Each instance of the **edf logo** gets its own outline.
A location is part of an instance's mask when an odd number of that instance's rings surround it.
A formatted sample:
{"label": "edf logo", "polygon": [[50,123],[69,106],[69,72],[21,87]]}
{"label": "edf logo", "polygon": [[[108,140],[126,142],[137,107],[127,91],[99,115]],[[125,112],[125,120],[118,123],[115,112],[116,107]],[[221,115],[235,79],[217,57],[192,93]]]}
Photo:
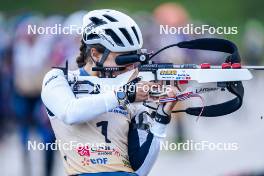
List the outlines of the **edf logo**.
{"label": "edf logo", "polygon": [[96,159],[90,159],[91,163],[94,164],[106,164],[108,160],[107,158],[98,158]]}

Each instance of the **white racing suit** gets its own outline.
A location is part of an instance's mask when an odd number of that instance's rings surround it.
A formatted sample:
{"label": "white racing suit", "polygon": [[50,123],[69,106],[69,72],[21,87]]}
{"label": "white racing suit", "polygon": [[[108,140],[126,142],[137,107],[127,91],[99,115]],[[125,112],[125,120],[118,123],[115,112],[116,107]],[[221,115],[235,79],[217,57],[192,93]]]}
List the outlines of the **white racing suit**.
{"label": "white racing suit", "polygon": [[[147,110],[142,104],[132,103],[129,108],[133,109],[132,114],[123,108],[119,106],[115,93],[110,91],[97,94],[88,93],[83,96],[78,94],[74,94],[65,77],[62,70],[58,69],[53,69],[44,76],[41,97],[47,109],[51,124],[55,134],[60,151],[64,166],[67,175],[75,175],[91,173],[131,173],[142,176],[147,175],[150,171],[158,155],[160,148],[160,141],[165,135],[165,125],[153,121],[150,130],[146,130],[138,129],[139,121],[139,117],[144,118],[144,122],[149,119],[140,113]],[[83,76],[88,75],[83,68],[73,72]]]}

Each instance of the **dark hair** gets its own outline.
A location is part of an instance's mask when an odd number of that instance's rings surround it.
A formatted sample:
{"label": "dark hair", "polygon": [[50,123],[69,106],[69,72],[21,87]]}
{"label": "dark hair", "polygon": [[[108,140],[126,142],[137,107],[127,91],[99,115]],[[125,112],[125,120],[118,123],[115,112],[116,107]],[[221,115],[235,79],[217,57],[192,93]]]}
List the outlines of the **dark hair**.
{"label": "dark hair", "polygon": [[95,48],[98,52],[103,53],[105,49],[106,48],[99,44],[95,44],[89,45],[85,44],[83,40],[81,40],[80,53],[80,54],[76,59],[77,64],[79,68],[80,68],[86,65],[87,62],[91,62],[92,63],[91,55],[90,50],[91,52],[91,48]]}

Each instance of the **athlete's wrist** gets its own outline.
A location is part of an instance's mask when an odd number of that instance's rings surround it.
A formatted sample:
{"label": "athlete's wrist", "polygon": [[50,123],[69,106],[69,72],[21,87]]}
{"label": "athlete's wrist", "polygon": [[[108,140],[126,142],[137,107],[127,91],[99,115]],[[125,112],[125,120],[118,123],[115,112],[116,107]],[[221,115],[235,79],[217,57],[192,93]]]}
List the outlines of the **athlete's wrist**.
{"label": "athlete's wrist", "polygon": [[121,89],[116,91],[115,90],[115,94],[118,101],[119,105],[125,108],[126,108],[128,103],[129,103],[128,98],[126,92],[123,92],[125,91]]}
{"label": "athlete's wrist", "polygon": [[156,112],[155,118],[154,118],[156,122],[166,125],[170,123],[171,118],[170,113],[168,114],[169,113],[164,110],[164,106],[166,105],[163,104],[159,105],[159,106]]}
{"label": "athlete's wrist", "polygon": [[135,102],[136,98],[136,95],[137,85],[136,85],[140,79],[138,78],[136,78],[134,79],[128,83],[123,86],[123,89],[126,94],[127,98],[127,100],[130,102],[128,103],[132,103]]}
{"label": "athlete's wrist", "polygon": [[171,119],[170,114],[167,114],[164,110],[164,104],[160,104],[156,112],[154,117],[154,121],[150,129],[150,130],[152,133],[154,135],[158,137],[162,137],[162,138],[166,137],[166,128],[167,124],[169,124]]}

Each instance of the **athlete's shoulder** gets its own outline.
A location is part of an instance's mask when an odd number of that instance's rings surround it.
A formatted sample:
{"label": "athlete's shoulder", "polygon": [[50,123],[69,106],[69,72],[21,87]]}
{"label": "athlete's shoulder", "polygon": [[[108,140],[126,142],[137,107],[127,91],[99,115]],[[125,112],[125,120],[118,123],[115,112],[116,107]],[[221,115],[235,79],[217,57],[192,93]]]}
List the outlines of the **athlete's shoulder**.
{"label": "athlete's shoulder", "polygon": [[[53,82],[53,83],[59,80],[62,80],[59,78],[62,78],[66,80],[65,77],[64,73],[61,69],[55,68],[52,69],[46,73],[45,77],[44,75],[43,83],[43,87],[44,87]],[[80,73],[79,69],[75,70],[70,70],[68,71],[68,75],[80,75]]]}
{"label": "athlete's shoulder", "polygon": [[42,87],[45,87],[52,82],[53,82],[60,77],[64,77],[64,75],[63,71],[59,69],[54,68],[52,69],[46,73],[43,79],[43,82]]}

